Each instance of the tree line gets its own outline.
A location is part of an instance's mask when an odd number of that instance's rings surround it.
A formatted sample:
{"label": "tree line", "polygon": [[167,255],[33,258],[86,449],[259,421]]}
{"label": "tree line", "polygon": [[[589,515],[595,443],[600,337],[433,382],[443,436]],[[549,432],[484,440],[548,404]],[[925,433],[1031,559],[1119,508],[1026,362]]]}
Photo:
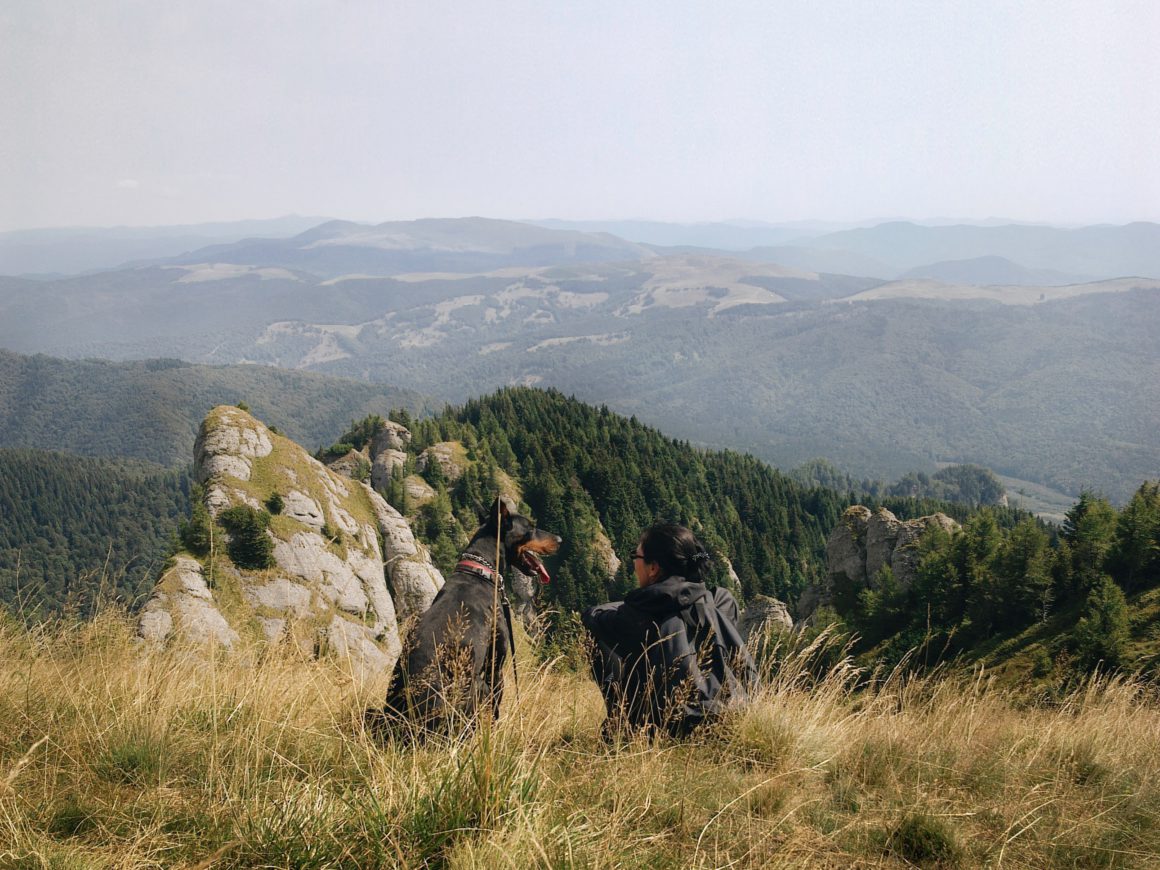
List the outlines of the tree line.
{"label": "tree line", "polygon": [[[859,635],[858,649],[879,648],[884,660],[897,661],[908,649],[926,648],[944,658],[1053,620],[1060,630],[1048,645],[1059,654],[1065,654],[1079,671],[1087,671],[1097,666],[1119,667],[1131,664],[1131,615],[1129,597],[1160,586],[1160,484],[1150,481],[1142,484],[1121,511],[1096,494],[1084,492],[1059,527],[1051,527],[1028,517],[1005,529],[992,509],[982,509],[968,516],[960,531],[953,533],[935,527],[919,541],[917,574],[909,589],[901,589],[889,566],[883,568],[867,587],[857,588],[839,581],[835,585],[834,614],[821,614],[821,621],[833,618]],[[1051,671],[1051,662],[1040,661],[1040,669]]]}
{"label": "tree line", "polygon": [[[477,522],[476,509],[501,487],[501,477],[519,482],[525,504],[540,524],[566,540],[555,561],[554,583],[544,592],[550,607],[572,611],[626,591],[635,583],[623,558],[644,528],[657,519],[680,522],[693,528],[717,556],[713,582],[734,585],[743,598],[765,593],[793,603],[803,589],[824,579],[826,537],[854,496],[848,492],[802,484],[751,456],[731,451],[702,450],[607,409],[580,402],[554,390],[507,388],[422,420],[396,410],[390,416],[410,429],[413,436],[404,473],[394,477],[385,494],[392,503],[416,517],[417,529],[442,564],[449,567],[465,537]],[[420,472],[436,494],[419,507],[408,503],[403,478],[418,469],[417,457],[427,448],[439,442],[460,442],[466,461],[458,479],[449,482],[439,463],[429,462]],[[968,516],[972,507],[935,500],[885,496],[872,502],[888,506],[903,518],[942,509],[958,517]],[[611,579],[599,539],[604,534],[622,563]],[[345,445],[366,440],[366,421],[358,422],[338,440]],[[998,508],[999,522],[1012,526],[1023,513]]]}
{"label": "tree line", "polygon": [[188,515],[190,506],[188,473],[130,460],[99,459],[49,451],[0,449],[0,600],[33,619],[69,610],[88,616],[102,596],[130,604],[149,592],[174,544],[174,532],[180,519]]}

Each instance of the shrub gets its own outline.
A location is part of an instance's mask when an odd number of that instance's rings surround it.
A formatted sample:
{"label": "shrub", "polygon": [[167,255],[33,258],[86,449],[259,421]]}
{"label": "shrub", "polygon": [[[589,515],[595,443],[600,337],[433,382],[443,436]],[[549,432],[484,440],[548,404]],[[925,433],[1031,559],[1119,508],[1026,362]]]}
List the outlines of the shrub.
{"label": "shrub", "polygon": [[218,519],[230,534],[230,540],[227,551],[231,559],[238,567],[257,570],[273,567],[273,543],[266,531],[270,522],[270,513],[255,509],[247,505],[237,505],[223,512]]}
{"label": "shrub", "polygon": [[324,461],[343,457],[355,448],[353,443],[343,441],[335,443],[324,449],[320,449],[316,456],[319,460]]}
{"label": "shrub", "polygon": [[887,852],[906,861],[919,866],[954,866],[958,863],[960,852],[952,830],[940,819],[921,813],[910,813],[901,820],[888,836],[886,846]]}
{"label": "shrub", "polygon": [[281,514],[285,506],[283,497],[277,492],[273,492],[266,501],[265,505],[270,514],[275,515]]}
{"label": "shrub", "polygon": [[1109,576],[1102,575],[1087,595],[1084,614],[1073,630],[1077,663],[1081,668],[1090,669],[1102,662],[1107,668],[1122,665],[1130,637],[1128,610],[1124,594]]}
{"label": "shrub", "polygon": [[164,777],[170,753],[163,737],[144,727],[131,727],[122,733],[113,735],[98,763],[98,772],[109,782],[129,784],[158,784]]}
{"label": "shrub", "polygon": [[86,804],[82,803],[76,795],[67,795],[61,803],[51,810],[46,829],[58,837],[71,837],[83,834],[97,827],[94,810]]}
{"label": "shrub", "polygon": [[360,456],[351,472],[351,479],[361,482],[369,479],[371,474],[372,466],[370,462],[364,458]]}
{"label": "shrub", "polygon": [[189,520],[180,524],[179,529],[179,537],[182,545],[186,550],[201,557],[209,552],[212,541],[212,520],[203,500],[203,491],[201,487],[195,487],[191,493],[192,506]]}

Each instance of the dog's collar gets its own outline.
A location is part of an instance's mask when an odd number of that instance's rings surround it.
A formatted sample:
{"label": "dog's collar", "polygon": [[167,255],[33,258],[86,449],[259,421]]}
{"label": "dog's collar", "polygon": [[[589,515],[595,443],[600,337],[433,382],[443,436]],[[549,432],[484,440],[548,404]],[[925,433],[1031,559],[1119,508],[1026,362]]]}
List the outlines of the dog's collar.
{"label": "dog's collar", "polygon": [[496,571],[497,569],[495,564],[485,557],[476,553],[469,551],[464,551],[459,556],[459,560],[474,563],[480,565],[489,570]]}
{"label": "dog's collar", "polygon": [[497,582],[502,584],[503,580],[502,574],[492,566],[487,560],[473,554],[466,553],[460,556],[455,568],[455,572],[462,572],[476,575],[490,582]]}

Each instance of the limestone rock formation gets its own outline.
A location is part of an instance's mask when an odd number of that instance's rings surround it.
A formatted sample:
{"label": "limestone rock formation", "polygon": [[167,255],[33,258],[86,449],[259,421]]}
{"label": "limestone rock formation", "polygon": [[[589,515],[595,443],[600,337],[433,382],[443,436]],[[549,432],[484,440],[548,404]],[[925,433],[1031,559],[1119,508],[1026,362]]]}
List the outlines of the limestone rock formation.
{"label": "limestone rock formation", "polygon": [[593,552],[598,561],[598,565],[602,568],[608,580],[613,580],[620,568],[621,562],[616,553],[611,541],[602,527],[597,526],[592,544]]}
{"label": "limestone rock formation", "polygon": [[215,642],[227,648],[232,647],[239,639],[237,632],[232,629],[215,605],[201,565],[196,559],[179,556],[143,609],[139,619],[139,635],[147,640],[162,641],[172,632],[175,620],[180,624],[186,637],[195,643]]}
{"label": "limestone rock formation", "polygon": [[402,425],[388,420],[369,445],[369,458],[371,462],[371,482],[373,486],[380,489],[384,488],[393,476],[402,471],[407,458],[406,450],[412,438],[411,433]]}
{"label": "limestone rock formation", "polygon": [[760,594],[753,597],[747,604],[741,615],[739,627],[743,637],[747,642],[754,634],[764,631],[788,631],[793,629],[793,621],[784,602],[772,597]]}
{"label": "limestone rock formation", "polygon": [[462,457],[463,447],[459,442],[440,442],[430,446],[419,455],[416,466],[421,470],[425,470],[432,461],[438,463],[445,479],[450,482],[457,480],[463,474],[464,468]]}
{"label": "limestone rock formation", "polygon": [[907,589],[914,579],[918,561],[918,543],[924,533],[935,525],[949,532],[957,530],[960,524],[941,512],[907,521],[901,521],[885,507],[872,512],[864,506],[856,505],[847,509],[827,541],[827,578],[822,584],[805,589],[796,604],[799,618],[806,618],[818,607],[832,602],[835,584],[857,588],[872,586],[881,569],[889,566],[900,589]]}
{"label": "limestone rock formation", "polygon": [[363,451],[352,449],[347,454],[327,462],[327,467],[339,474],[354,479],[361,479],[369,475],[371,463]]}
{"label": "limestone rock formation", "polygon": [[426,611],[443,584],[445,579],[432,562],[429,553],[415,538],[406,519],[369,486],[364,483],[363,487],[376,518],[383,541],[383,554],[398,616],[402,620]]}
{"label": "limestone rock formation", "polygon": [[371,446],[371,456],[375,457],[385,450],[392,450],[405,452],[412,439],[410,431],[402,425],[390,420],[386,420],[372,441]]}
{"label": "limestone rock formation", "polygon": [[211,528],[214,544],[200,559],[180,554],[159,582],[140,617],[138,631],[143,639],[159,642],[171,636],[232,647],[245,640],[273,642],[287,640],[305,649],[338,655],[358,677],[388,674],[400,652],[398,618],[427,608],[443,581],[402,517],[368,486],[340,475],[309,456],[301,447],[273,433],[240,408],[221,406],[209,412],[195,445],[196,479],[204,485],[206,506],[215,519],[224,509],[243,504],[261,512],[275,493],[281,497],[281,512],[269,518],[267,534],[272,542],[272,567],[261,570],[238,569],[225,557],[229,535],[215,523]]}
{"label": "limestone rock formation", "polygon": [[434,499],[436,495],[435,491],[423,478],[416,475],[410,475],[404,481],[404,489],[409,504],[418,506]]}
{"label": "limestone rock formation", "polygon": [[534,634],[539,627],[540,623],[539,611],[535,599],[538,583],[535,578],[525,574],[514,566],[508,566],[505,576],[506,585],[512,610],[513,617],[518,618],[529,632]]}

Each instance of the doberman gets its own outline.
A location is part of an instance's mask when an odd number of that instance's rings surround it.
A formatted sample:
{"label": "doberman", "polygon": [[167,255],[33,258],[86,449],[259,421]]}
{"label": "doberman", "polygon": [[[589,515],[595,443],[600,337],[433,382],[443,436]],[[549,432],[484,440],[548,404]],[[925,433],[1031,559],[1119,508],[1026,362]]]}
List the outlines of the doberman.
{"label": "doberman", "polygon": [[478,713],[490,702],[492,716],[498,716],[503,689],[503,669],[512,641],[510,622],[499,566],[494,564],[500,539],[507,564],[548,583],[548,575],[539,556],[555,554],[563,540],[557,535],[538,529],[531,520],[518,514],[514,503],[500,496],[488,512],[433,603],[410,632],[382,710],[367,711],[367,724],[375,730],[410,723],[412,737],[426,732],[463,733],[473,728]]}

